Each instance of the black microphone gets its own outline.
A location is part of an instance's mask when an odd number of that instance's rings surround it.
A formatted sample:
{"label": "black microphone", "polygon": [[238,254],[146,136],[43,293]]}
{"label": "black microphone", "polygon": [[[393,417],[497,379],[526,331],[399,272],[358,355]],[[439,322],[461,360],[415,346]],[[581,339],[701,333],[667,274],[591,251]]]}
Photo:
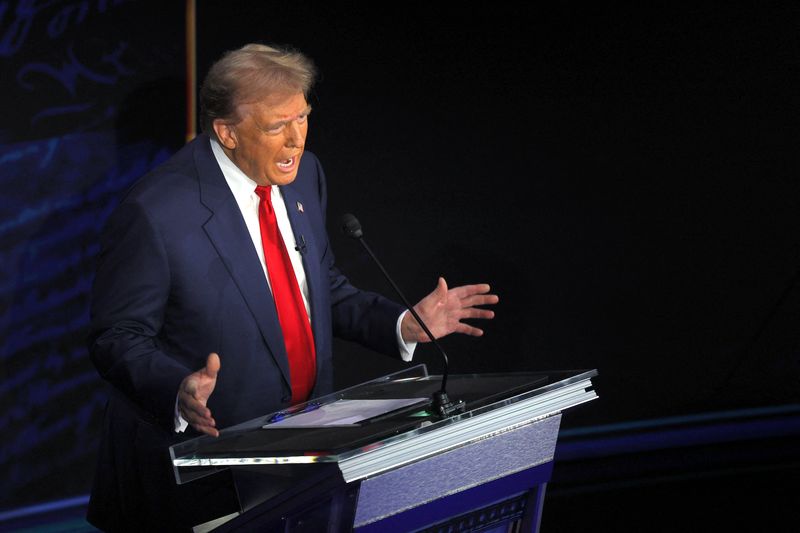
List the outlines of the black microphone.
{"label": "black microphone", "polygon": [[450,401],[446,391],[447,380],[449,371],[449,363],[448,358],[444,350],[414,309],[363,238],[363,233],[360,223],[353,214],[348,213],[343,215],[341,220],[343,232],[349,237],[358,240],[379,268],[412,315],[417,321],[428,337],[436,347],[443,358],[444,366],[442,377],[441,389],[433,394],[433,409],[441,418],[457,413],[464,412],[465,404],[462,400]]}
{"label": "black microphone", "polygon": [[297,240],[296,239],[296,243],[295,250],[297,251],[302,255],[305,253],[306,249],[306,243],[303,235],[301,234]]}

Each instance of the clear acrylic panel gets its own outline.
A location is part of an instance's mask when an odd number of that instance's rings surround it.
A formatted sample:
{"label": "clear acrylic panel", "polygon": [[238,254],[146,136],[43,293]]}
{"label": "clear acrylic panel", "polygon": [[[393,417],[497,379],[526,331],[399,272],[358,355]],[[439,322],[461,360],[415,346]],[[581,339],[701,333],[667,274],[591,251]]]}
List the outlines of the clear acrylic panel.
{"label": "clear acrylic panel", "polygon": [[[445,430],[446,446],[454,446],[478,437],[481,432],[494,431],[495,420],[512,425],[529,422],[536,416],[543,416],[595,398],[590,381],[597,370],[449,375],[447,391],[452,400],[464,400],[466,411],[443,419],[430,410],[432,396],[441,387],[441,376],[428,374],[426,365],[417,365],[295,406],[288,410],[272,413],[222,430],[217,438],[204,436],[182,442],[170,448],[176,479],[181,484],[228,467],[240,465],[266,465],[332,462],[354,468],[355,463],[368,456],[373,460],[388,449],[399,450],[395,455],[404,456],[383,461],[402,461],[404,457],[413,457],[415,439],[422,443],[425,435],[453,426],[460,431]],[[372,404],[384,405],[387,400],[410,400],[400,407],[371,413],[363,420],[328,418],[329,425],[316,425],[309,427],[287,427],[286,423],[316,417],[319,421],[324,413],[336,413],[341,406],[356,408]],[[371,453],[380,448],[381,454]]]}

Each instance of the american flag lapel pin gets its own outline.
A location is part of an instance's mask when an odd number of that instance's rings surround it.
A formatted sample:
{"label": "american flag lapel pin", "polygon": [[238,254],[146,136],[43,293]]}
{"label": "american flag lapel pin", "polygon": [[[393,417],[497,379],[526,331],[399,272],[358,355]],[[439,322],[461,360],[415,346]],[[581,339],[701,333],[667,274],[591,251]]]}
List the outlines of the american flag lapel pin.
{"label": "american flag lapel pin", "polygon": [[304,209],[303,204],[299,201],[296,202],[297,209],[300,213],[304,213]]}

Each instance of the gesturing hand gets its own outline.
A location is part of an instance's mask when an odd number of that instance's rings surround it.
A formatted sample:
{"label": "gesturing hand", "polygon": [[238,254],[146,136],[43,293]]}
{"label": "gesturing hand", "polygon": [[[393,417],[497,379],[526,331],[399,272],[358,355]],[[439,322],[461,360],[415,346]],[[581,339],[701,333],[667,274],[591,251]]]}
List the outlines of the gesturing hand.
{"label": "gesturing hand", "polygon": [[194,428],[199,431],[215,437],[220,436],[210,410],[206,406],[209,398],[213,392],[216,384],[217,374],[221,365],[219,355],[211,352],[207,358],[205,367],[187,376],[181,383],[178,394],[178,406],[181,416]]}
{"label": "gesturing hand", "polygon": [[[484,331],[460,321],[464,319],[490,319],[494,317],[494,311],[479,308],[475,306],[495,304],[499,301],[498,295],[488,294],[491,287],[487,284],[467,285],[448,289],[445,279],[440,277],[435,289],[414,306],[414,309],[437,339],[455,332],[473,336],[481,336]],[[407,312],[401,325],[401,332],[403,339],[407,342],[430,342],[429,338],[411,314]]]}

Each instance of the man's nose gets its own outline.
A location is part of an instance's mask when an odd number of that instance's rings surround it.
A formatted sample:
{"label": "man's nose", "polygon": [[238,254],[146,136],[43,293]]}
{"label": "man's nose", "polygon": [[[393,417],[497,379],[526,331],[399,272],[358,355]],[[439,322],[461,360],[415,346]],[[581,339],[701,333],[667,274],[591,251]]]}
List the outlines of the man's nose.
{"label": "man's nose", "polygon": [[294,120],[292,120],[287,125],[285,130],[286,134],[286,142],[287,146],[303,148],[305,137],[304,128]]}

